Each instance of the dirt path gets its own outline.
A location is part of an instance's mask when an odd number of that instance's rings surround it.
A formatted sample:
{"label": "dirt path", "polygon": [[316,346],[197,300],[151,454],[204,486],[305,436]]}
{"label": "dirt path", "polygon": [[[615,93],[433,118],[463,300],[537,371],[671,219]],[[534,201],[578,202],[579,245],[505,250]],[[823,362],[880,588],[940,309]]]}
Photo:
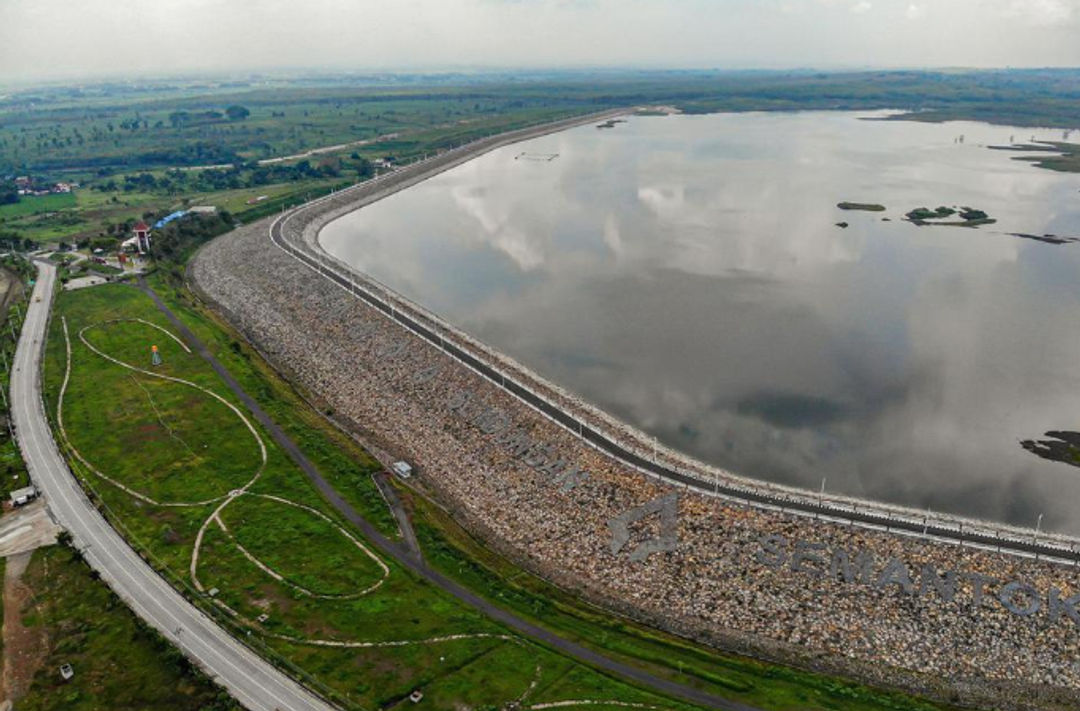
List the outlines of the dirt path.
{"label": "dirt path", "polygon": [[27,692],[36,672],[43,663],[47,652],[48,641],[44,628],[37,629],[24,627],[22,623],[23,611],[33,599],[33,591],[22,582],[21,578],[29,563],[32,553],[27,552],[8,557],[5,565],[3,599],[4,612],[3,619],[3,667],[0,676],[0,701],[16,701]]}
{"label": "dirt path", "polygon": [[377,486],[391,510],[397,522],[404,541],[408,549],[421,565],[423,565],[423,555],[414,531],[411,520],[390,480],[390,475],[383,470],[372,475]]}

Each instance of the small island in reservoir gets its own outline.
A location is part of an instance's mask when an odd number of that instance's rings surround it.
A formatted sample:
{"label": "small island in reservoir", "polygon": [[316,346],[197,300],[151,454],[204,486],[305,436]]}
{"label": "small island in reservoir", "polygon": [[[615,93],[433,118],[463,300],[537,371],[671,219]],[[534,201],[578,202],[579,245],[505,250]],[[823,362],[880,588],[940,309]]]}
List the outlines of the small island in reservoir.
{"label": "small island in reservoir", "polygon": [[875,212],[881,212],[886,210],[885,206],[879,204],[851,202],[844,201],[837,204],[837,207],[842,210],[855,210]]}
{"label": "small island in reservoir", "polygon": [[[962,207],[958,209],[942,206],[932,210],[922,206],[905,213],[905,219],[910,222],[919,226],[929,225],[946,226],[975,227],[983,225],[996,223],[996,219],[991,218],[985,211],[968,207]],[[948,220],[954,216],[958,216],[960,220]]]}
{"label": "small island in reservoir", "polygon": [[1071,431],[1047,431],[1044,436],[1049,439],[1038,440],[1030,439],[1021,441],[1020,445],[1026,450],[1044,459],[1074,466],[1080,467],[1080,433]]}

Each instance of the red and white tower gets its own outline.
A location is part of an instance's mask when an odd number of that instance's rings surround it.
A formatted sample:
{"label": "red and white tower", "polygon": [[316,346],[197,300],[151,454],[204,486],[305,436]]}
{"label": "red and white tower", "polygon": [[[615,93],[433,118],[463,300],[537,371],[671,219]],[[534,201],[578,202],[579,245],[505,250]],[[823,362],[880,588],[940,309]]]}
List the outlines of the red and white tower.
{"label": "red and white tower", "polygon": [[149,252],[151,244],[150,229],[148,225],[143,221],[139,221],[133,227],[133,232],[136,242],[137,249],[140,254],[145,254]]}

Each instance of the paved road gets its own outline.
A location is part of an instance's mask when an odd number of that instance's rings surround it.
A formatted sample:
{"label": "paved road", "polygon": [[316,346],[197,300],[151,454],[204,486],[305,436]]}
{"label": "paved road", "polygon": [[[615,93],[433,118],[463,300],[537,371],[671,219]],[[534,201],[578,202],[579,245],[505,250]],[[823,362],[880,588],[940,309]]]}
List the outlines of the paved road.
{"label": "paved road", "polygon": [[330,504],[359,529],[376,548],[425,580],[518,633],[543,643],[561,652],[611,674],[630,680],[643,687],[709,708],[725,711],[760,711],[755,708],[719,697],[706,691],[660,677],[628,664],[613,659],[534,624],[490,602],[429,567],[410,550],[409,544],[391,541],[357,512],[331,485],[284,431],[241,386],[209,351],[204,344],[161,300],[155,292],[144,285],[143,287],[183,339],[197,353],[206,360],[255,418],[304,473]]}
{"label": "paved road", "polygon": [[55,265],[39,262],[39,274],[15,357],[11,383],[11,404],[19,444],[33,481],[43,493],[53,515],[69,532],[89,563],[138,616],[158,630],[250,710],[329,711],[332,707],[300,686],[236,640],[174,590],[141,559],[90,503],[56,448],[40,396],[40,364],[56,272]]}
{"label": "paved road", "polygon": [[392,475],[385,471],[381,471],[373,475],[374,482],[386,501],[397,523],[405,545],[411,553],[418,561],[423,562],[423,554],[410,519],[397,492],[390,481]]}

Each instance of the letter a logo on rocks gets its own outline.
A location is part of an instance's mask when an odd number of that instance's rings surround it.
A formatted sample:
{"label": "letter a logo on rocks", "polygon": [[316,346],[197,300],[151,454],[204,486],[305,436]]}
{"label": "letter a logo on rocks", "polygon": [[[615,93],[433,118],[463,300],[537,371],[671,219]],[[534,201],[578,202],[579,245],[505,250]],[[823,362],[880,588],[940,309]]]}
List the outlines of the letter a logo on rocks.
{"label": "letter a logo on rocks", "polygon": [[630,538],[629,525],[634,522],[656,513],[660,514],[660,531],[658,536],[639,544],[630,554],[629,559],[635,562],[642,561],[654,553],[669,552],[677,547],[677,528],[678,494],[673,493],[632,509],[609,521],[612,537],[610,546],[612,554],[617,555],[627,544]]}

